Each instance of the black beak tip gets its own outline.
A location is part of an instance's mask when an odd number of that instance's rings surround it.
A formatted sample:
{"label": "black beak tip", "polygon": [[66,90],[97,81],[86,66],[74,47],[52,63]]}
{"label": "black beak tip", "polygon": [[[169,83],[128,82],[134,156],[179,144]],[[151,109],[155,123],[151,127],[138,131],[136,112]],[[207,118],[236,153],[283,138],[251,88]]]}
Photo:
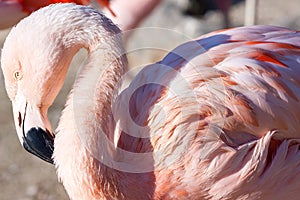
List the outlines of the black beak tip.
{"label": "black beak tip", "polygon": [[29,152],[49,163],[53,164],[53,160],[52,158],[54,147],[54,139],[53,137],[48,130],[44,130],[40,128],[31,128],[25,135],[23,139],[23,147]]}

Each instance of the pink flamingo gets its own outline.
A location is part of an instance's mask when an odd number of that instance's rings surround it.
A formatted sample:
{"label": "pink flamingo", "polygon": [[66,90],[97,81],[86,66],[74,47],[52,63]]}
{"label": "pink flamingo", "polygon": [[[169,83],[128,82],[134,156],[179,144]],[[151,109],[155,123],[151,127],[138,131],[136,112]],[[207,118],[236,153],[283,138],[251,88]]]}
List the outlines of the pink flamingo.
{"label": "pink flamingo", "polygon": [[[41,9],[23,20],[11,31],[4,44],[1,61],[7,92],[12,102],[16,129],[21,142],[28,151],[49,162],[54,161],[58,175],[72,200],[110,199],[298,199],[300,191],[300,141],[299,136],[300,120],[300,32],[284,28],[269,26],[244,27],[211,33],[177,47],[158,63],[146,66],[124,91],[118,91],[126,62],[126,57],[121,43],[120,30],[107,18],[91,8],[72,4],[56,4]],[[73,55],[82,47],[87,49],[89,59],[74,85],[62,114],[55,139],[47,115],[47,111],[61,87]]]}

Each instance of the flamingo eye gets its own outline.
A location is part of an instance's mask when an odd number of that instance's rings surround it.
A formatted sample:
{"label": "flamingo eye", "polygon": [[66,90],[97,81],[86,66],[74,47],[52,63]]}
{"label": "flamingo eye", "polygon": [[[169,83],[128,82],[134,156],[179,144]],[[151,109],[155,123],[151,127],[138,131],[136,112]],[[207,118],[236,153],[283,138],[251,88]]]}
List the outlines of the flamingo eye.
{"label": "flamingo eye", "polygon": [[21,80],[22,78],[22,72],[20,71],[15,71],[14,74],[14,78],[17,80]]}

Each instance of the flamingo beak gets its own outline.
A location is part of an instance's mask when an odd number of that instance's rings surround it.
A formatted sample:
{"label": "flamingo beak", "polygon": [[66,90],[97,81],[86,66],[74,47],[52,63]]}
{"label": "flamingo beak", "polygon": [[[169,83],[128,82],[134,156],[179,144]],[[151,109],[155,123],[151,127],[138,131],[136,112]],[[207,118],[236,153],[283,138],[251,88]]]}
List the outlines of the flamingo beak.
{"label": "flamingo beak", "polygon": [[13,109],[14,115],[15,125],[19,139],[24,148],[29,152],[43,160],[52,164],[53,162],[52,156],[54,148],[54,134],[51,133],[51,127],[48,125],[50,124],[47,118],[41,110],[40,108],[30,105],[25,99],[22,95],[18,95],[13,103]]}
{"label": "flamingo beak", "polygon": [[54,145],[54,139],[51,134],[48,130],[44,130],[40,128],[31,128],[26,134],[26,135],[23,140],[23,147],[29,152],[43,160],[49,163],[53,164],[52,153],[53,155]]}

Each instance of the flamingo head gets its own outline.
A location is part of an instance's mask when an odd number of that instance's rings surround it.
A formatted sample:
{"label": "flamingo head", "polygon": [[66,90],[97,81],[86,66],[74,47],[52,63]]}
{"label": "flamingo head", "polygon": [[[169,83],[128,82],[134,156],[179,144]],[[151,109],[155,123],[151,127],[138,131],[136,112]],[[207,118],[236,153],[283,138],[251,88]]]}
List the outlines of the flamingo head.
{"label": "flamingo head", "polygon": [[47,114],[48,109],[53,102],[58,93],[62,87],[67,70],[72,58],[69,52],[62,52],[65,50],[58,41],[60,36],[54,34],[60,32],[52,26],[46,25],[39,17],[39,12],[35,12],[30,16],[24,19],[15,27],[12,30],[6,39],[2,52],[1,61],[1,65],[5,81],[6,90],[9,97],[12,102],[15,125],[19,140],[25,149],[31,153],[48,162],[52,163],[52,157],[54,140],[54,136]]}

